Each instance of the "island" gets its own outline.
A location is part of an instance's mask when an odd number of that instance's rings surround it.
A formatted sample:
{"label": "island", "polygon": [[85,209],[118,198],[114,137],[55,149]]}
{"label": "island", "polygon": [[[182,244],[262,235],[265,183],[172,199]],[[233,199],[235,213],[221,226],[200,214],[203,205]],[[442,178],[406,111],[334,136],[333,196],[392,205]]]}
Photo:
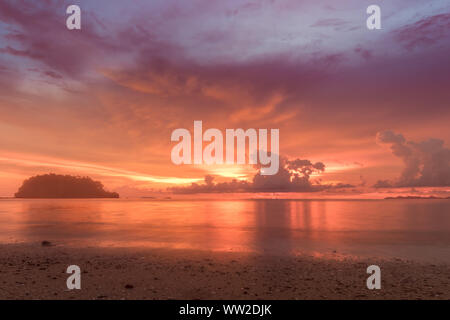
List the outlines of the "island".
{"label": "island", "polygon": [[51,173],[49,174],[39,175],[31,177],[25,180],[15,195],[16,198],[119,198],[119,194],[115,192],[109,192],[104,190],[104,186],[101,182],[92,180],[90,177],[86,177],[66,175],[60,175]]}

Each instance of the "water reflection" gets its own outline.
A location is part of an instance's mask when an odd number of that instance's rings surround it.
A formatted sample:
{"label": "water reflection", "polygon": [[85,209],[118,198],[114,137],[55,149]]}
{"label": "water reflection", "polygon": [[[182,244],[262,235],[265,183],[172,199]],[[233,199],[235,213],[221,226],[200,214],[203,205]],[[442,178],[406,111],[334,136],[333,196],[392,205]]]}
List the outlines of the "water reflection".
{"label": "water reflection", "polygon": [[312,200],[304,201],[283,200],[189,201],[106,200],[0,200],[0,241],[4,242],[49,240],[70,245],[113,246],[140,246],[235,251],[252,251],[288,254],[299,252],[345,252],[353,254],[378,253],[423,255],[450,256],[450,201],[443,200],[329,201]]}

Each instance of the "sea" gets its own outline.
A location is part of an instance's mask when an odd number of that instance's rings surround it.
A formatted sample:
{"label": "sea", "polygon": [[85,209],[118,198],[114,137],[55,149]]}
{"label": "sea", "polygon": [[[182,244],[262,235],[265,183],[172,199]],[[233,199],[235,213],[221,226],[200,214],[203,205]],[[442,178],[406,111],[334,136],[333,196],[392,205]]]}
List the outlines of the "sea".
{"label": "sea", "polygon": [[0,243],[39,243],[45,240],[61,246],[90,247],[138,247],[182,250],[186,249],[225,252],[242,252],[272,255],[309,255],[326,258],[367,257],[410,260],[443,263],[450,263],[450,199],[379,199],[375,200],[265,199],[220,199],[0,199]]}

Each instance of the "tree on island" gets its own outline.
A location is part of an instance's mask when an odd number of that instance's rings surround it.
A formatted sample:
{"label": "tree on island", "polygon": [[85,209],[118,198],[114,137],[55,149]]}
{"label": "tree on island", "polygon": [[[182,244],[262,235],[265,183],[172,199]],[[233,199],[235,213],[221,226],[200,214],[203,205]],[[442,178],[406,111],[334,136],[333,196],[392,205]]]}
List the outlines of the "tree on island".
{"label": "tree on island", "polygon": [[15,195],[16,198],[119,198],[119,194],[115,192],[108,192],[104,190],[104,186],[101,182],[92,180],[90,177],[85,177],[65,175],[49,174],[45,174],[43,175],[38,175],[25,180]]}

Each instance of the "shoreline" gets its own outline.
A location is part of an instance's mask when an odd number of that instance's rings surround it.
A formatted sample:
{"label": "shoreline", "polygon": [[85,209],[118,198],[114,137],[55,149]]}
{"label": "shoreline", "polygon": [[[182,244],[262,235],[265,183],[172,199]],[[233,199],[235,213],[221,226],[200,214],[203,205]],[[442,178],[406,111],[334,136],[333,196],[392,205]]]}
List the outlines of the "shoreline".
{"label": "shoreline", "polygon": [[[372,201],[395,200],[450,200],[450,196],[445,197],[435,196],[395,196],[373,197],[368,196],[364,197],[358,197],[353,194],[344,196],[340,195],[331,195],[327,197],[319,196],[321,197],[290,197],[291,193],[281,193],[265,192],[254,193],[253,196],[248,196],[250,193],[228,192],[221,193],[202,193],[192,194],[188,193],[184,194],[170,193],[161,195],[147,196],[140,196],[102,197],[26,197],[4,196],[0,196],[0,200],[105,200],[158,201],[259,201],[272,200],[295,201]],[[245,197],[234,197],[237,195]]]}
{"label": "shoreline", "polygon": [[[0,244],[0,299],[185,299],[189,300],[228,299],[246,300],[254,299],[450,299],[450,265],[443,263],[436,264],[398,259],[350,258],[332,259],[307,255],[289,256],[264,255],[253,253],[213,252],[178,249],[70,247],[64,246],[42,246],[38,244]],[[371,264],[380,265],[382,289],[369,291],[366,286],[366,268]],[[65,272],[69,265],[78,265],[81,269],[81,290],[68,290],[65,283],[70,275]]]}

